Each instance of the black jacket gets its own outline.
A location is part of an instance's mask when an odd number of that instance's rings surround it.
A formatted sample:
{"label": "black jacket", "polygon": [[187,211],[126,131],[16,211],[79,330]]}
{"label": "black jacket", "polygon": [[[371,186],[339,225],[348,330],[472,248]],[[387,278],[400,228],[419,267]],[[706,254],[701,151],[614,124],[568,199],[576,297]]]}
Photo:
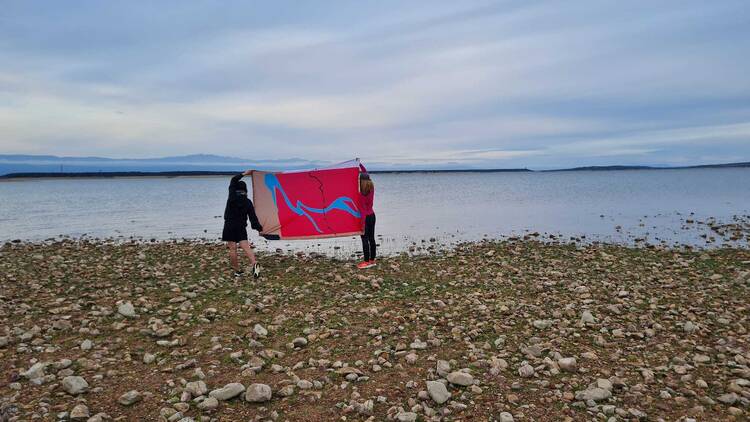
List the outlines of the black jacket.
{"label": "black jacket", "polygon": [[251,201],[247,196],[247,188],[245,183],[239,180],[244,176],[241,174],[232,177],[229,187],[229,193],[225,209],[224,216],[225,224],[229,225],[246,227],[249,219],[252,227],[251,228],[258,231],[262,231],[262,227],[255,213],[254,207]]}

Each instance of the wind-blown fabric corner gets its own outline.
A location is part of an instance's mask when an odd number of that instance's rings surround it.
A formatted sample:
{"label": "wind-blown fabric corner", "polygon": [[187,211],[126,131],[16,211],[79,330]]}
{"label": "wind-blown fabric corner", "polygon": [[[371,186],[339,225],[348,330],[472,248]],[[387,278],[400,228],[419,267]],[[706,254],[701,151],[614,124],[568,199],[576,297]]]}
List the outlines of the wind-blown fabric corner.
{"label": "wind-blown fabric corner", "polygon": [[362,235],[361,214],[357,200],[359,195],[359,172],[365,168],[356,159],[329,167],[310,170],[279,172],[254,171],[252,175],[253,198],[256,214],[263,228],[260,234],[268,240],[291,239],[310,239]]}

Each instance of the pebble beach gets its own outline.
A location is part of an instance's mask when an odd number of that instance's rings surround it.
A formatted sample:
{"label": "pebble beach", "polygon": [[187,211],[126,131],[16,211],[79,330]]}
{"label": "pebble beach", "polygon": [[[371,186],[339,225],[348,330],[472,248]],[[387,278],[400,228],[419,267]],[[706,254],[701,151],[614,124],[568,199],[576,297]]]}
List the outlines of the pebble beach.
{"label": "pebble beach", "polygon": [[398,255],[382,258],[374,269],[358,271],[353,260],[305,254],[261,253],[262,278],[235,277],[229,272],[224,246],[213,242],[120,242],[67,240],[42,243],[5,243],[0,250],[0,420],[179,421],[289,420],[294,421],[618,421],[622,420],[685,421],[746,420],[750,404],[750,251],[744,247],[703,250],[547,243],[530,240],[466,243],[449,250],[414,256]]}

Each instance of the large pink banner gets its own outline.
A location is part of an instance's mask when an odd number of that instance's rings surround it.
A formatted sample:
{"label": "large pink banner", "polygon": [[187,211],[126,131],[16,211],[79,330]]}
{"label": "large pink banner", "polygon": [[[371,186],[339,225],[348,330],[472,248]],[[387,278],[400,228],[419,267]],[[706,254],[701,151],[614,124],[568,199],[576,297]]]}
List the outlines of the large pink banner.
{"label": "large pink banner", "polygon": [[268,239],[307,239],[358,235],[362,235],[361,216],[358,205],[360,164],[356,159],[333,167],[306,171],[276,172],[255,171],[252,176],[253,190],[253,200],[256,213],[263,228],[261,235]]}

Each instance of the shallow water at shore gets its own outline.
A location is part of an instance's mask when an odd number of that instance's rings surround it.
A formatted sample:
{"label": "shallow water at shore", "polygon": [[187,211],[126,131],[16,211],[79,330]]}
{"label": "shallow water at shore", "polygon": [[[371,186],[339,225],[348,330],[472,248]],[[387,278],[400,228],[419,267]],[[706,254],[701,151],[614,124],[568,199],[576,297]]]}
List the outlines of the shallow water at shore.
{"label": "shallow water at shore", "polygon": [[[602,242],[633,245],[642,244],[688,245],[698,247],[711,247],[721,245],[747,246],[750,221],[750,169],[691,169],[687,170],[643,170],[592,172],[512,173],[376,174],[377,191],[375,207],[378,220],[377,231],[382,252],[388,254],[448,246],[460,242],[530,235],[559,241]],[[181,238],[217,240],[220,235],[228,177],[179,177],[175,178],[30,179],[0,182],[0,241],[18,239],[36,241],[59,236],[149,240]],[[256,245],[261,249],[317,252],[345,256],[360,250],[359,238],[287,242],[269,242],[254,236]]]}

